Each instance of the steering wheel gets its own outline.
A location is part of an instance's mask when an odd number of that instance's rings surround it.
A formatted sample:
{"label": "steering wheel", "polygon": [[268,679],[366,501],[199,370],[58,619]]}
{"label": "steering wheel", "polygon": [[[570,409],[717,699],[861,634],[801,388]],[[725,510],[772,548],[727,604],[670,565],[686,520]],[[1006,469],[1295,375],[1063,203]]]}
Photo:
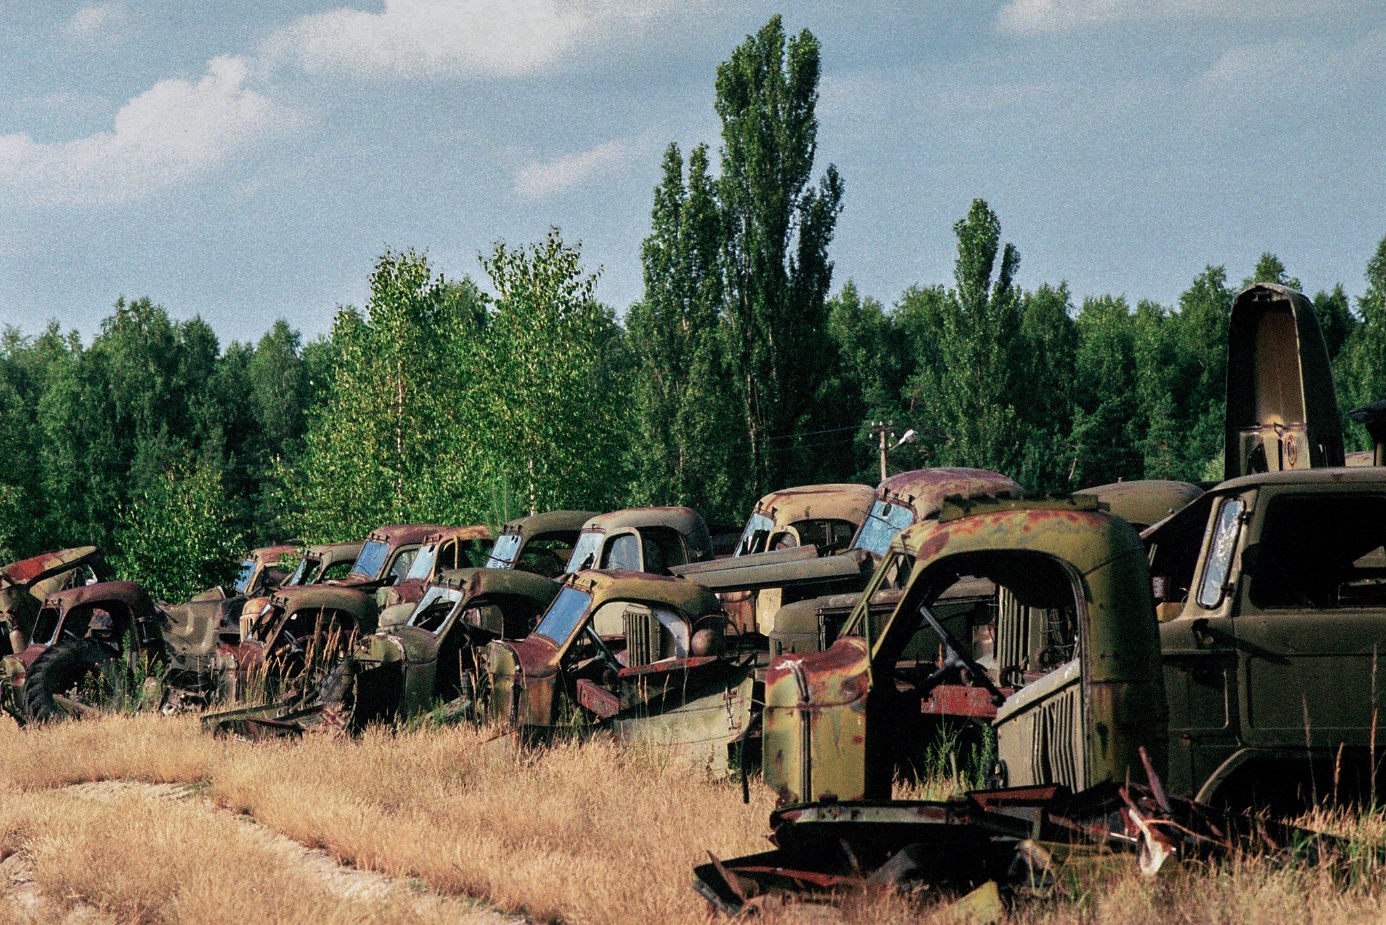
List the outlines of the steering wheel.
{"label": "steering wheel", "polygon": [[924,682],[923,692],[926,693],[939,684],[952,672],[960,668],[966,669],[974,680],[990,693],[994,705],[999,706],[1005,701],[1006,697],[990,678],[985,669],[970,656],[961,642],[945,627],[936,619],[927,606],[920,604],[919,614],[942,641],[946,652],[944,663],[929,675]]}
{"label": "steering wheel", "polygon": [[623,667],[609,647],[597,632],[594,626],[589,622],[584,631],[594,644],[597,650],[597,658],[618,676]]}

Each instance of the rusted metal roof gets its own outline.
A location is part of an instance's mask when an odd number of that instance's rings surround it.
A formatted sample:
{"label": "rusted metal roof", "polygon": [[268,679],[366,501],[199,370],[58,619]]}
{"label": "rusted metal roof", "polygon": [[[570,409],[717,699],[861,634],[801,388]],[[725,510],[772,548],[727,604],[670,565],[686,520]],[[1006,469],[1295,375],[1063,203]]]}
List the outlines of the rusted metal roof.
{"label": "rusted metal roof", "polygon": [[876,491],[876,498],[893,503],[904,502],[915,508],[916,520],[925,519],[940,510],[944,500],[952,496],[1020,497],[1023,491],[1018,483],[1006,476],[992,471],[960,467],[940,467],[903,472],[881,482]]}
{"label": "rusted metal roof", "polygon": [[587,521],[599,513],[588,511],[558,510],[526,516],[508,521],[502,528],[502,534],[518,534],[525,538],[544,533],[563,531],[579,531]]}
{"label": "rusted metal roof", "polygon": [[75,606],[106,601],[120,601],[135,609],[153,611],[153,602],[145,589],[139,584],[129,581],[109,581],[96,583],[55,593],[48,598],[45,606],[57,606],[64,611]]}
{"label": "rusted metal roof", "polygon": [[583,526],[583,530],[599,530],[608,531],[620,528],[661,526],[673,529],[686,536],[692,536],[700,530],[705,537],[707,533],[706,524],[701,514],[689,507],[672,506],[668,507],[642,507],[628,508],[591,517]]}
{"label": "rusted metal roof", "polygon": [[273,604],[294,611],[309,607],[318,607],[342,610],[352,614],[359,619],[363,616],[374,616],[378,608],[374,596],[349,587],[320,584],[291,587],[276,591],[270,599]]}
{"label": "rusted metal roof", "polygon": [[44,553],[0,567],[0,574],[13,583],[22,585],[32,582],[52,573],[67,570],[100,553],[99,547],[94,546],[84,546],[53,552]]}
{"label": "rusted metal roof", "polygon": [[260,565],[265,566],[278,564],[284,557],[291,557],[299,555],[300,547],[290,544],[279,544],[253,549],[248,558]]}
{"label": "rusted metal roof", "polygon": [[870,486],[848,483],[837,483],[792,487],[769,493],[761,498],[753,511],[771,518],[777,528],[806,520],[842,520],[849,521],[859,526],[869,511],[876,492]]}
{"label": "rusted metal roof", "polygon": [[471,526],[449,527],[430,534],[424,540],[424,544],[435,544],[450,539],[455,539],[464,541],[477,540],[492,540],[492,531],[485,525],[473,525]]}
{"label": "rusted metal roof", "polygon": [[1181,509],[1204,493],[1202,489],[1192,483],[1170,480],[1133,480],[1086,488],[1073,493],[1077,495],[1092,496],[1108,506],[1110,512],[1142,529],[1158,522]]}
{"label": "rusted metal roof", "polygon": [[367,538],[367,542],[374,541],[382,542],[392,547],[414,544],[423,544],[430,534],[450,529],[444,525],[432,524],[397,524],[383,526],[371,531]]}
{"label": "rusted metal roof", "polygon": [[714,594],[697,584],[685,579],[621,570],[586,570],[574,574],[566,579],[570,584],[592,594],[595,607],[608,600],[627,600],[668,605],[680,611],[691,619],[721,612],[721,607]]}

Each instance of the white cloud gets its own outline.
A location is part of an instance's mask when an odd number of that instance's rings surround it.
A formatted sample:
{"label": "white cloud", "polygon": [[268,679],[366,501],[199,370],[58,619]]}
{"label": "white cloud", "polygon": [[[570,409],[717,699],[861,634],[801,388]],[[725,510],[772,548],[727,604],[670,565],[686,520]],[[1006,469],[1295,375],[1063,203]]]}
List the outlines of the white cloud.
{"label": "white cloud", "polygon": [[523,199],[538,200],[572,189],[610,171],[631,159],[634,152],[632,146],[624,140],[616,139],[582,152],[563,156],[547,162],[533,162],[522,167],[516,174],[513,191]]}
{"label": "white cloud", "polygon": [[85,4],[79,7],[63,26],[63,34],[70,40],[89,42],[100,41],[117,42],[124,38],[127,22],[126,11],[122,3],[115,2]]}
{"label": "white cloud", "polygon": [[1328,0],[1198,0],[1011,0],[997,13],[997,24],[1002,31],[1014,33],[1035,33],[1073,31],[1127,21],[1141,20],[1282,18],[1286,16],[1308,13],[1329,4]]}
{"label": "white cloud", "polygon": [[242,58],[222,56],[210,61],[207,74],[197,82],[179,79],[163,80],[124,105],[115,116],[114,130],[66,142],[48,143],[36,141],[25,133],[0,136],[0,188],[33,201],[64,203],[104,203],[132,201],[205,173],[238,152],[295,122],[293,115],[245,86],[246,62]]}
{"label": "white cloud", "polygon": [[617,35],[655,14],[665,2],[623,3],[610,0],[385,0],[383,12],[371,12],[345,7],[302,17],[270,39],[269,53],[292,57],[309,73],[375,78],[510,77],[543,71],[562,57],[582,37],[595,34]]}

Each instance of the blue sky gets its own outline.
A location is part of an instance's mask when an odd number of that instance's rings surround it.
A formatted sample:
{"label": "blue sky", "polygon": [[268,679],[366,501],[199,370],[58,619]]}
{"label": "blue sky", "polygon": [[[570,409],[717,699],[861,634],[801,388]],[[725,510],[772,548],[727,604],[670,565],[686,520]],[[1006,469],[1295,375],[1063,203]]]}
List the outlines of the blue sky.
{"label": "blue sky", "polygon": [[364,303],[369,268],[385,247],[422,249],[446,276],[481,275],[477,257],[499,238],[517,244],[539,239],[551,224],[582,244],[589,269],[602,268],[599,295],[621,311],[642,293],[638,253],[665,144],[717,143],[714,68],[744,36],[781,11],[789,29],[810,28],[823,42],[819,166],[836,163],[848,188],[834,247],[835,287],[847,279],[889,304],[910,284],[949,281],[954,245],[951,228],[974,197],[987,198],[1022,255],[1021,284],[1068,281],[1077,296],[1107,292],[1171,303],[1205,264],[1225,264],[1235,282],[1269,249],[1312,291],[1342,282],[1357,295],[1366,262],[1385,233],[1386,4],[1324,0],[1026,0],[764,4],[655,0],[450,0],[212,4],[187,0],[35,3],[0,0],[0,321],[34,333],[51,318],[90,336],[118,296],[150,296],[177,317],[204,316],[225,340],[254,338],[282,316],[311,336],[329,329],[337,305]]}

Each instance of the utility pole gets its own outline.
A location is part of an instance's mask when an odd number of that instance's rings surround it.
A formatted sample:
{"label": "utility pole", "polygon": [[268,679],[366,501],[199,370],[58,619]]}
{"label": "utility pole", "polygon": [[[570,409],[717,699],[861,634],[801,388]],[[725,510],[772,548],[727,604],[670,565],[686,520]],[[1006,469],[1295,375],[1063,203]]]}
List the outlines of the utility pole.
{"label": "utility pole", "polygon": [[870,432],[878,437],[881,480],[883,483],[887,478],[887,434],[893,439],[893,422],[885,421],[874,421]]}

